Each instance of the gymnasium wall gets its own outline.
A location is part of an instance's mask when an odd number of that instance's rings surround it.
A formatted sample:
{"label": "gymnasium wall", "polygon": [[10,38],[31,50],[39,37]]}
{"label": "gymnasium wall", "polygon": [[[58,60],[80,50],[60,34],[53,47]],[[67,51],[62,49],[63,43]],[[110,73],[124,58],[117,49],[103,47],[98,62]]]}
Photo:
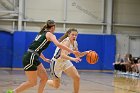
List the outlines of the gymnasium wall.
{"label": "gymnasium wall", "polygon": [[0,63],[0,67],[12,67],[13,53],[13,34],[11,34],[8,32],[6,32],[0,31],[0,60],[1,58]]}
{"label": "gymnasium wall", "polygon": [[[114,35],[106,35],[88,34],[79,34],[77,40],[79,44],[79,49],[80,51],[91,50],[95,50],[99,55],[99,60],[97,64],[91,65],[86,62],[86,58],[84,57],[82,58],[82,62],[78,63],[73,63],[76,67],[76,68],[84,70],[112,70],[113,68],[112,63],[113,63],[115,59],[116,45],[116,36]],[[12,34],[5,32],[0,32],[0,53],[0,59],[1,59],[0,63],[0,67],[16,68],[22,68],[22,57],[28,48],[29,45],[34,39],[37,34],[36,32],[35,32],[16,31]],[[52,42],[51,44],[43,53],[46,57],[51,58],[53,55],[54,51],[56,47]],[[43,62],[40,58],[40,60],[44,65],[47,69],[49,66],[49,64],[45,62]],[[56,33],[57,38],[61,36],[63,34],[61,33]]]}

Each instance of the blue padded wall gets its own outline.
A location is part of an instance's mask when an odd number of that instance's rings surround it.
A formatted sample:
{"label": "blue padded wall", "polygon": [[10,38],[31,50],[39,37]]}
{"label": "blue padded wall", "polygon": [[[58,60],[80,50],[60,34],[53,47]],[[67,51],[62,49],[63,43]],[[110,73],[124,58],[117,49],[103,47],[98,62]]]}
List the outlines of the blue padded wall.
{"label": "blue padded wall", "polygon": [[78,69],[86,69],[84,70],[89,69],[99,70],[102,69],[102,54],[103,52],[102,51],[103,47],[102,49],[103,44],[102,46],[103,42],[102,44],[102,37],[104,36],[100,35],[91,35],[83,34],[79,34],[77,39],[78,43],[79,50],[81,51],[92,50],[96,51],[99,55],[99,60],[96,64],[92,65],[87,63],[86,61],[86,57],[84,57],[82,58],[82,62],[78,63],[80,64],[75,64]]}
{"label": "blue padded wall", "polygon": [[79,42],[79,50],[83,51],[88,50],[93,50],[97,52],[99,56],[99,59],[97,63],[93,65],[91,65],[86,62],[86,58],[84,56],[82,59],[83,61],[81,63],[77,64],[75,64],[77,68],[82,69],[87,69],[102,70],[111,70],[113,69],[112,64],[113,63],[115,59],[116,47],[116,39],[115,35],[94,35],[80,34],[78,37],[77,41]]}
{"label": "blue padded wall", "polygon": [[23,67],[22,64],[22,56],[23,56],[25,52],[25,48],[26,44],[25,41],[27,40],[26,37],[26,32],[15,32],[13,36],[13,60],[12,67],[15,68],[19,68]]}
{"label": "blue padded wall", "polygon": [[13,35],[8,32],[0,31],[0,60],[1,58],[0,63],[0,67],[12,67],[12,63],[13,51]]}
{"label": "blue padded wall", "polygon": [[[112,64],[113,63],[115,59],[116,45],[116,39],[115,35],[107,35],[85,34],[79,34],[77,39],[78,43],[79,51],[93,50],[97,52],[99,56],[99,59],[97,63],[93,65],[88,64],[86,61],[86,56],[82,57],[82,62],[78,63],[73,62],[73,64],[77,67],[75,68],[86,70],[111,70],[113,69]],[[8,60],[7,64],[10,63],[12,63],[12,66],[14,68],[21,68],[22,66],[22,58],[23,54],[27,51],[28,47],[30,44],[34,39],[37,34],[36,32],[26,32],[22,31],[18,32],[19,31],[15,32],[13,36],[13,40],[11,48],[13,52],[12,54],[11,60]],[[43,53],[45,56],[46,57],[51,59],[51,57],[52,57],[56,47],[52,42],[50,45]],[[49,66],[49,64],[45,62],[43,62],[40,58],[40,60],[47,69]],[[56,33],[56,37],[58,38],[64,34]],[[7,60],[2,60],[5,61]],[[12,59],[12,62],[11,61]]]}
{"label": "blue padded wall", "polygon": [[113,69],[112,63],[116,61],[115,60],[116,50],[113,49],[116,49],[116,39],[114,35],[105,35],[104,38],[104,42],[103,40],[104,44],[103,43],[104,47],[104,54],[103,58],[104,62],[103,60],[104,63],[102,69],[108,69],[106,70],[110,69]]}

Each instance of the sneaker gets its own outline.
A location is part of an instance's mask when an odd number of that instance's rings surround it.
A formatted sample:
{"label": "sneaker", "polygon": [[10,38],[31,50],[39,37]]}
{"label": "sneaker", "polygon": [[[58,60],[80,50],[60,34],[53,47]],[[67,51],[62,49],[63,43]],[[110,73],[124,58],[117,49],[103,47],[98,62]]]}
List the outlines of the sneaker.
{"label": "sneaker", "polygon": [[5,93],[14,93],[13,90],[9,90]]}

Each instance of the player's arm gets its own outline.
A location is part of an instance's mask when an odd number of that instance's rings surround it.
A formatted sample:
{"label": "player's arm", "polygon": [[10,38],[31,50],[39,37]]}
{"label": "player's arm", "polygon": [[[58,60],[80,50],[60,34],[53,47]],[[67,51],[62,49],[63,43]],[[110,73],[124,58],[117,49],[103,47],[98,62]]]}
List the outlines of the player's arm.
{"label": "player's arm", "polygon": [[[82,59],[78,58],[71,57],[67,55],[67,51],[62,49],[61,52],[61,56],[59,56],[63,59],[69,60],[77,62],[82,61],[80,60]],[[62,41],[62,44],[68,47],[69,46],[69,42],[68,41],[64,41],[63,43]]]}
{"label": "player's arm", "polygon": [[45,57],[41,52],[40,57],[42,59],[44,60],[42,61],[49,62],[50,62],[50,59],[46,58]]}
{"label": "player's arm", "polygon": [[[74,55],[77,57],[82,57],[86,55],[86,54],[90,52],[91,51],[86,51],[82,52],[78,55]],[[75,43],[77,44],[74,50],[77,51],[78,51],[78,46],[77,42]]]}
{"label": "player's arm", "polygon": [[68,60],[75,61],[76,62],[80,62],[82,60],[78,57],[74,58],[75,57],[71,57],[63,53],[61,53],[61,58]]}
{"label": "player's arm", "polygon": [[90,52],[88,51],[83,51],[85,52],[81,52],[78,56],[77,54],[76,57],[82,57],[86,55],[86,54]]}
{"label": "player's arm", "polygon": [[79,54],[79,52],[78,51],[74,51],[63,45],[56,39],[55,35],[51,34],[53,33],[48,32],[47,34],[46,32],[46,38],[51,41],[58,47],[67,51],[74,54]]}

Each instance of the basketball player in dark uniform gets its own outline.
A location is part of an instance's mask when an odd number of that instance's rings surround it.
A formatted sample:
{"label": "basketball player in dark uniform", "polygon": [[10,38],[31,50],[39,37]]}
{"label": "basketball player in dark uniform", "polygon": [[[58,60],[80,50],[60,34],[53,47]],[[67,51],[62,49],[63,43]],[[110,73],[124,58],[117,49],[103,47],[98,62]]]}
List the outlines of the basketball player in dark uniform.
{"label": "basketball player in dark uniform", "polygon": [[[27,89],[36,85],[37,85],[37,80],[38,76],[40,78],[40,82],[38,90],[38,93],[43,93],[44,88],[48,79],[47,73],[44,67],[40,61],[39,62],[39,57],[41,57],[44,61],[49,62],[51,61],[43,56],[42,51],[46,49],[49,45],[51,41],[58,47],[67,51],[76,55],[80,54],[79,53],[78,51],[74,51],[58,42],[58,41],[55,36],[54,34],[53,36],[53,34],[55,30],[55,22],[52,20],[48,20],[47,22],[36,37],[32,44],[29,47],[27,51],[24,55],[23,58],[23,62],[24,70],[28,80],[27,81],[23,83],[15,89],[13,90],[8,90],[8,92],[6,93],[19,93]],[[78,62],[78,59],[77,60]]]}

